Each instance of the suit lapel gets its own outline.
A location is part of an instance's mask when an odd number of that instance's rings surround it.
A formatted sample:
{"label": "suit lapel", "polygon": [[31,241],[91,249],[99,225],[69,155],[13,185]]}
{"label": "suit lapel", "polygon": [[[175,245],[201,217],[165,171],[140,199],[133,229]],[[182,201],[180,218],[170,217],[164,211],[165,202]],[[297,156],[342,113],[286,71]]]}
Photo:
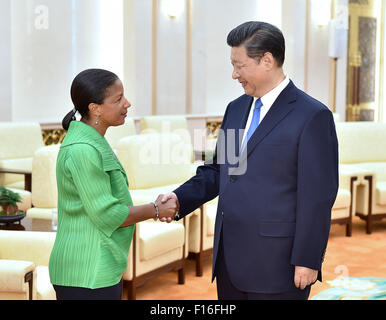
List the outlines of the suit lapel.
{"label": "suit lapel", "polygon": [[[247,145],[242,154],[240,155],[238,163],[238,167],[235,167],[230,170],[230,174],[244,174],[244,168],[243,163],[256,147],[274,128],[282,120],[292,111],[295,105],[290,103],[296,101],[296,88],[291,80],[288,85],[281,93],[273,104],[268,112],[260,124],[247,143]],[[245,123],[241,124],[239,128],[245,128]]]}
{"label": "suit lapel", "polygon": [[241,104],[237,107],[238,112],[236,117],[233,117],[232,122],[227,126],[226,130],[232,129],[235,133],[234,139],[235,143],[235,153],[236,157],[238,157],[240,152],[242,135],[243,135],[243,131],[240,131],[240,129],[244,129],[249,115],[251,105],[253,101],[253,97],[249,96],[245,96],[245,98]]}
{"label": "suit lapel", "polygon": [[294,105],[290,103],[296,100],[296,89],[291,80],[287,86],[280,94],[273,104],[268,112],[258,127],[251,137],[247,144],[247,157],[254,149],[282,119],[286,117],[293,109]]}

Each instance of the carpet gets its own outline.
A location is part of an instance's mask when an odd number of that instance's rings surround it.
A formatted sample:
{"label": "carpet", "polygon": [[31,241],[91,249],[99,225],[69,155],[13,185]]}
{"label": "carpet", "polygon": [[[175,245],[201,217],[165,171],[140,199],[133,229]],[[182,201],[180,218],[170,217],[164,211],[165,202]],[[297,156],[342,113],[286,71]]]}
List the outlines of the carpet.
{"label": "carpet", "polygon": [[323,291],[314,296],[311,300],[386,300],[386,278],[360,277],[342,277],[340,276],[335,279],[331,281],[326,281],[331,288]]}

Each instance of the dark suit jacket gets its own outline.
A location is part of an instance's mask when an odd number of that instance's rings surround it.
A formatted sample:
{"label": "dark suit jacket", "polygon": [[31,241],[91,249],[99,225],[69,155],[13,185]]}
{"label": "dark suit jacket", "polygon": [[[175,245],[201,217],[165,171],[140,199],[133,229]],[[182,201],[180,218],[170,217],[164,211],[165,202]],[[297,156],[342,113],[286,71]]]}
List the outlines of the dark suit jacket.
{"label": "dark suit jacket", "polygon": [[[338,146],[333,116],[328,108],[299,89],[291,81],[280,94],[248,142],[247,148],[241,155],[237,164],[220,158],[229,151],[230,139],[239,141],[243,134],[237,130],[245,128],[246,123],[253,98],[245,94],[229,104],[226,110],[221,128],[225,132],[219,136],[213,162],[198,167],[196,175],[174,191],[180,202],[179,218],[183,217],[203,204],[219,195],[215,229],[213,257],[213,280],[215,276],[215,266],[221,230],[223,232],[224,254],[227,267],[232,282],[239,290],[260,293],[276,293],[294,290],[294,266],[303,266],[320,271],[328,239],[331,219],[331,210],[337,195],[338,183]],[[236,156],[239,151],[239,143],[236,144]],[[321,281],[321,272],[317,277]]]}

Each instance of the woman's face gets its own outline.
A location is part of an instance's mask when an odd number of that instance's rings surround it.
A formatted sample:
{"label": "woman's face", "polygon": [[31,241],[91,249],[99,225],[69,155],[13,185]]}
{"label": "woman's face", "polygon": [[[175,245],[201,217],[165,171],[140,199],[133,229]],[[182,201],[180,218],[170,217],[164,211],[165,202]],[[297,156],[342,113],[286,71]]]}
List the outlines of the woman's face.
{"label": "woman's face", "polygon": [[132,105],[127,100],[124,95],[124,89],[121,81],[118,78],[114,84],[107,88],[106,92],[106,96],[103,103],[99,109],[100,113],[99,119],[99,123],[107,127],[112,126],[117,126],[121,125],[125,123],[125,119],[127,115],[127,109]]}

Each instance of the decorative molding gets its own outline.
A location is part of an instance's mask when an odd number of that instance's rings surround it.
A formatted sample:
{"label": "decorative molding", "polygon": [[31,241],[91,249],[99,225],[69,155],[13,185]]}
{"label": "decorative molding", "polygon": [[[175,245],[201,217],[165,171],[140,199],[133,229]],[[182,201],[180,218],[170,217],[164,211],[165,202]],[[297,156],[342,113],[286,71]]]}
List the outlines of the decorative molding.
{"label": "decorative molding", "polygon": [[42,129],[42,131],[43,141],[46,146],[50,145],[61,144],[66,134],[66,132],[64,129],[60,128],[56,129]]}
{"label": "decorative molding", "polygon": [[206,137],[209,139],[217,139],[219,130],[221,126],[222,122],[220,121],[208,121],[206,124]]}
{"label": "decorative molding", "polygon": [[[382,72],[378,71],[383,69],[383,37],[384,27],[383,20],[384,0],[368,0],[364,1],[358,0],[349,0],[349,34],[347,80],[347,94],[346,117],[347,121],[377,121],[381,119],[382,107],[382,91],[383,85]],[[378,10],[380,5],[383,10]]]}
{"label": "decorative molding", "polygon": [[[192,136],[195,129],[206,129],[206,137],[209,139],[217,139],[219,130],[221,126],[222,122],[223,116],[222,114],[188,114],[190,115],[185,115],[188,123],[188,127],[191,127],[191,124],[193,124],[191,132]],[[61,143],[66,135],[66,131],[62,128],[61,123],[42,123],[40,124],[45,145],[51,145]],[[140,127],[139,123],[142,116],[132,117],[136,126],[137,134],[140,134]]]}
{"label": "decorative molding", "polygon": [[377,18],[373,17],[359,17],[358,49],[360,53],[363,58],[361,62],[360,71],[359,92],[359,103],[368,103],[375,102],[375,86],[376,76],[375,72],[377,48],[376,49],[377,39]]}

